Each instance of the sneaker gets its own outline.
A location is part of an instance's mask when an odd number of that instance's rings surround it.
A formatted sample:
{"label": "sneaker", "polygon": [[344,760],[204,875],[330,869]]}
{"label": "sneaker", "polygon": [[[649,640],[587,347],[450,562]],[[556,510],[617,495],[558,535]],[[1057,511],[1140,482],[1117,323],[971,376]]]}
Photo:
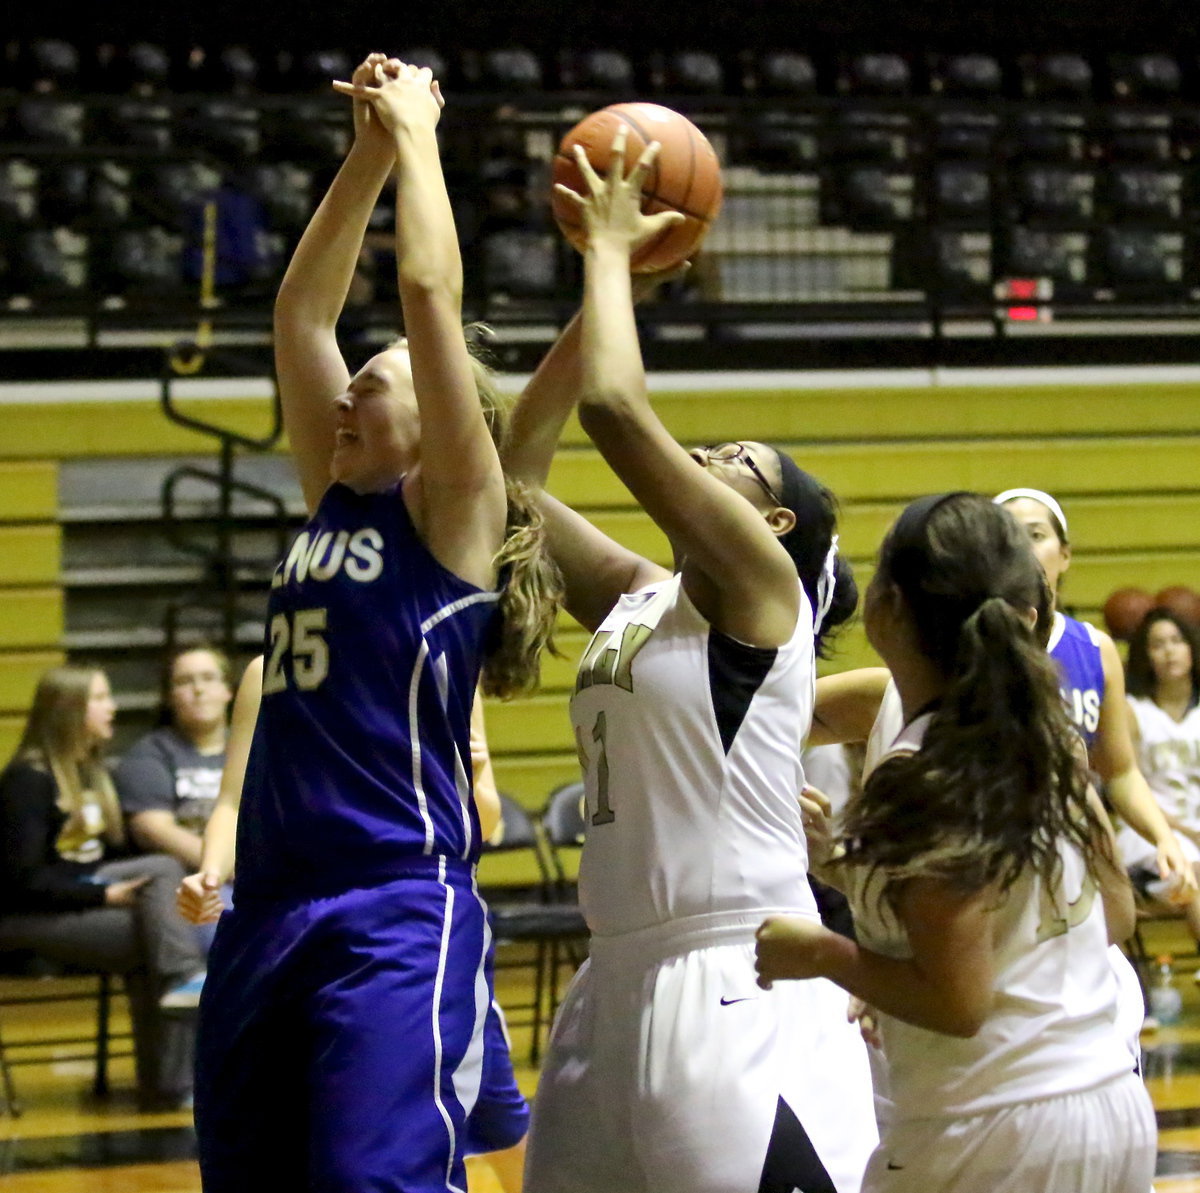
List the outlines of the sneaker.
{"label": "sneaker", "polygon": [[195,1010],[198,1006],[206,975],[205,971],[201,972],[184,982],[171,988],[160,998],[159,1005],[163,1010]]}

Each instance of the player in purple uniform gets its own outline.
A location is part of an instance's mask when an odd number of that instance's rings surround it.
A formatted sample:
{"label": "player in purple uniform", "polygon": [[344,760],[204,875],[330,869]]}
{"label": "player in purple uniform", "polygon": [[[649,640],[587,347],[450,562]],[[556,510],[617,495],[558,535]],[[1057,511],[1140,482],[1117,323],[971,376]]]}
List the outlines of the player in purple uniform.
{"label": "player in purple uniform", "polygon": [[[1197,881],[1173,831],[1154,799],[1138,767],[1128,723],[1123,668],[1113,640],[1097,628],[1067,616],[1056,608],[1048,648],[1058,666],[1067,709],[1087,746],[1089,763],[1103,781],[1106,795],[1118,813],[1141,836],[1155,846],[1157,865],[1161,878],[1195,896]],[[1025,528],[1057,602],[1062,579],[1070,566],[1071,552],[1065,515],[1054,497],[1040,490],[1019,488],[1004,491],[993,500],[1006,508]]]}
{"label": "player in purple uniform", "polygon": [[[469,357],[461,328],[462,263],[435,140],[442,97],[429,72],[372,54],[339,90],[355,99],[355,141],[296,250],[275,303],[276,366],[288,433],[311,518],[274,576],[268,613],[263,690],[239,813],[234,908],[221,917],[201,1007],[196,1113],[204,1185],[207,1192],[278,1188],[338,1191],[463,1189],[467,1121],[480,1089],[485,1017],[490,1003],[485,908],[474,883],[480,837],[469,777],[469,714],[482,665],[484,689],[500,695],[529,688],[554,618],[555,573],[540,550],[540,528],[533,505],[505,482],[494,444],[502,423],[493,392]],[[398,277],[407,341],[379,353],[352,377],[336,345],[335,328],[375,200],[395,170]]]}

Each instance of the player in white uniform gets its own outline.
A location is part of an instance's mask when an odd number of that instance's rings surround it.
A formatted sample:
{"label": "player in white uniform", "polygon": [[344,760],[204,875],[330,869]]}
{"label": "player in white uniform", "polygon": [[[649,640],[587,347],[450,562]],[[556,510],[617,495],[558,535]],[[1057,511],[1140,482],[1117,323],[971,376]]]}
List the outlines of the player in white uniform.
{"label": "player in white uniform", "polygon": [[689,454],[669,436],[649,406],[632,308],[629,262],[632,247],[668,218],[641,216],[637,204],[648,155],[625,178],[623,137],[618,133],[610,179],[589,178],[589,196],[579,203],[588,234],[583,314],[525,392],[507,465],[531,480],[543,482],[559,431],[579,392],[581,421],[596,445],[670,539],[679,565],[675,574],[627,551],[549,497],[543,502],[551,544],[565,576],[568,609],[595,633],[581,664],[571,712],[585,774],[588,822],[579,883],[593,944],[556,1021],[534,1106],[526,1173],[527,1193],[734,1193],[857,1190],[874,1135],[865,1050],[844,1015],[844,997],[828,982],[762,996],[753,979],[753,933],[767,907],[820,921],[806,877],[806,848],[796,793],[801,782],[800,753],[812,706],[815,638],[850,614],[855,604],[853,580],[837,558],[833,498],[787,457],[764,444],[733,442]]}
{"label": "player in white uniform", "polygon": [[906,725],[846,815],[847,854],[834,865],[852,901],[860,943],[856,945],[802,919],[774,917],[759,930],[759,979],[829,977],[879,1009],[891,1084],[892,1117],[863,1184],[872,1193],[1015,1193],[1033,1189],[1069,1193],[1145,1193],[1153,1174],[1156,1130],[1149,1098],[1115,1029],[1117,986],[1105,949],[1132,926],[1133,904],[1101,805],[1090,793],[1052,667],[1031,627],[1051,612],[1044,579],[1016,523],[979,495],[957,493],[922,499],[908,507],[886,538],[864,610],[867,633],[895,678]]}
{"label": "player in white uniform", "polygon": [[[1179,837],[1192,866],[1200,865],[1200,648],[1195,631],[1171,611],[1161,607],[1148,613],[1130,641],[1127,669],[1131,729],[1141,770],[1157,803]],[[1149,890],[1157,895],[1157,870],[1153,850],[1132,832],[1124,829],[1119,839],[1126,866],[1145,877]],[[1200,940],[1200,897],[1186,906],[1189,927],[1196,938]]]}

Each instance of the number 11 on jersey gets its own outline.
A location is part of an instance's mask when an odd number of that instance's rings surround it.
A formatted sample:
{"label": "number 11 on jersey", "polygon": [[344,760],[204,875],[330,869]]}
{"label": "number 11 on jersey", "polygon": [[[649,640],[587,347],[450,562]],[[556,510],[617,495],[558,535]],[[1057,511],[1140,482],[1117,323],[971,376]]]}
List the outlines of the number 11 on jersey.
{"label": "number 11 on jersey", "polygon": [[591,740],[595,748],[587,749],[584,740],[585,732],[581,726],[576,733],[578,754],[586,779],[590,770],[595,780],[587,785],[595,789],[595,810],[590,819],[591,825],[601,825],[613,822],[616,817],[609,803],[609,768],[606,737],[607,729],[606,715],[603,711],[598,713],[591,732]]}

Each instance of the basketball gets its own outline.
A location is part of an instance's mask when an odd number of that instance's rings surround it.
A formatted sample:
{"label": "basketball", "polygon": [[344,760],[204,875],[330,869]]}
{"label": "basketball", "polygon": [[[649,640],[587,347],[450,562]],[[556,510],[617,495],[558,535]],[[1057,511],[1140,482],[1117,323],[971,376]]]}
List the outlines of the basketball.
{"label": "basketball", "polygon": [[[721,207],[723,188],[718,158],[707,138],[689,119],[670,109],[653,103],[619,103],[590,114],[564,136],[554,160],[553,182],[587,196],[587,186],[574,158],[574,145],[582,145],[593,168],[603,177],[608,173],[613,137],[622,125],[627,131],[625,170],[631,169],[648,143],[659,141],[661,148],[644,181],[642,211],[651,214],[673,209],[687,218],[663,230],[635,252],[630,265],[635,273],[651,273],[670,269],[693,257]],[[578,207],[554,191],[551,205],[556,222],[568,241],[581,253],[587,242]]]}
{"label": "basketball", "polygon": [[1115,639],[1126,641],[1130,639],[1145,616],[1155,604],[1155,598],[1141,588],[1125,587],[1113,591],[1104,603],[1103,610],[1104,621],[1110,633]]}
{"label": "basketball", "polygon": [[1163,588],[1154,597],[1155,605],[1166,608],[1183,621],[1194,627],[1200,628],[1200,595],[1188,586],[1182,585],[1174,585]]}

